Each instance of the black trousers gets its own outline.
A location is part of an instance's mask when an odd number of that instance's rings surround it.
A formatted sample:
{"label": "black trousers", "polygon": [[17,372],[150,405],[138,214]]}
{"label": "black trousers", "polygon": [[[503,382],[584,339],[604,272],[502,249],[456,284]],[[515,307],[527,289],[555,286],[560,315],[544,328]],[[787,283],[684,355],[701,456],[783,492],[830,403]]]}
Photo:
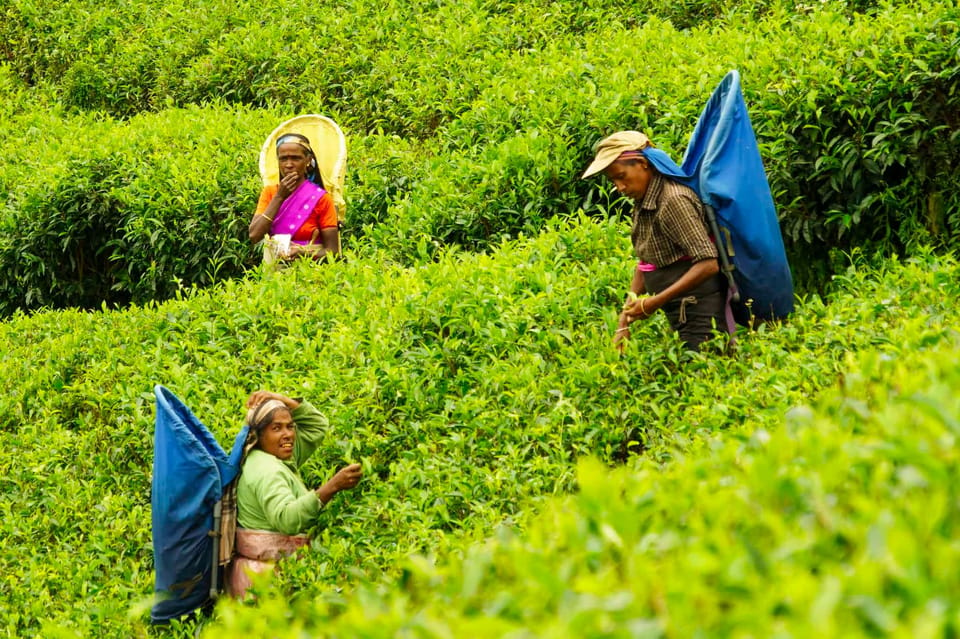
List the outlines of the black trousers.
{"label": "black trousers", "polygon": [[[726,309],[727,287],[725,278],[718,273],[683,295],[669,302],[662,307],[670,323],[672,329],[678,332],[680,338],[689,350],[698,350],[701,344],[711,338],[714,328],[727,331]],[[645,288],[648,294],[654,294],[664,290],[682,277],[693,265],[693,261],[679,261],[668,266],[644,273]]]}

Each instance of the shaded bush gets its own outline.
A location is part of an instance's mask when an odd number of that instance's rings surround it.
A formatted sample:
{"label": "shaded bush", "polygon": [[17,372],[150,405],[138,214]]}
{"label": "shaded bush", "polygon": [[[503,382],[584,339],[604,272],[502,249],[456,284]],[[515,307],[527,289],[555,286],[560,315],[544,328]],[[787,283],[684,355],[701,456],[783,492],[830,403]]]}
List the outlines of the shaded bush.
{"label": "shaded bush", "polygon": [[[105,126],[94,148],[82,143],[68,148],[67,154],[52,154],[44,159],[60,163],[31,174],[23,172],[8,202],[0,248],[0,264],[7,275],[0,283],[0,308],[4,313],[20,308],[79,306],[85,308],[169,298],[184,285],[203,285],[238,274],[256,261],[245,231],[259,191],[259,178],[250,172],[247,157],[237,158],[236,149],[258,149],[259,141],[248,137],[250,130],[235,123],[250,116],[243,112],[204,112],[192,109],[166,112],[165,117]],[[49,142],[49,137],[39,133],[40,142]]]}
{"label": "shaded bush", "polygon": [[[850,4],[829,2],[813,7],[764,5],[761,19],[729,10],[712,28],[700,25],[683,32],[659,19],[596,21],[596,29],[578,32],[566,20],[595,21],[602,7],[585,4],[582,16],[533,4],[502,13],[492,6],[424,5],[411,15],[405,6],[344,5],[319,19],[307,11],[302,23],[317,33],[304,48],[290,46],[285,19],[264,16],[274,5],[244,5],[218,14],[223,33],[204,41],[209,25],[189,27],[168,60],[147,64],[139,54],[115,66],[137,68],[145,87],[168,71],[179,71],[157,82],[166,105],[220,96],[225,101],[284,104],[284,109],[241,109],[231,122],[248,140],[237,146],[227,134],[219,147],[240,166],[226,180],[208,183],[196,223],[206,229],[211,202],[237,202],[234,219],[217,228],[228,247],[239,236],[255,197],[256,142],[292,109],[329,112],[347,130],[350,152],[347,195],[352,201],[344,235],[354,247],[361,240],[409,263],[432,259],[450,245],[485,251],[505,238],[535,233],[550,219],[584,209],[594,215],[620,215],[623,209],[603,180],[579,181],[594,141],[617,128],[641,128],[678,160],[707,97],[729,68],[739,68],[800,290],[816,288],[829,278],[840,256],[855,247],[900,254],[927,242],[952,249],[960,236],[958,165],[958,72],[955,3],[887,4],[858,15]],[[88,113],[60,123],[55,115],[45,121],[44,143],[57,140],[60,154],[80,163],[37,164],[12,141],[10,158],[38,168],[36,177],[13,160],[0,176],[12,216],[24,202],[46,208],[44,191],[51,180],[86,182],[87,156],[99,157],[101,140],[77,131],[93,125],[106,139],[170,124],[182,110],[123,122]],[[237,245],[209,266],[172,256],[159,281],[125,294],[142,301],[151,287],[161,298],[172,293],[172,278],[199,284],[237,273],[256,258]],[[164,174],[165,155],[159,150],[156,190],[124,185],[123,209],[166,223],[184,214],[172,193],[182,189],[180,176]],[[159,226],[144,220],[131,224],[123,251],[140,261],[156,251],[148,241]],[[38,115],[14,110],[0,126],[13,134],[37,125]],[[164,17],[124,43],[134,51],[159,34]],[[204,150],[177,143],[171,148],[205,167]],[[129,280],[140,282],[151,267],[138,263]],[[211,105],[210,127],[220,126],[220,102]],[[21,298],[8,297],[3,308],[33,307]],[[108,76],[100,62],[83,68]],[[65,4],[52,19],[81,6]],[[106,20],[105,14],[92,12],[88,21]],[[100,87],[90,94],[124,93]],[[13,225],[8,243],[19,238]]]}

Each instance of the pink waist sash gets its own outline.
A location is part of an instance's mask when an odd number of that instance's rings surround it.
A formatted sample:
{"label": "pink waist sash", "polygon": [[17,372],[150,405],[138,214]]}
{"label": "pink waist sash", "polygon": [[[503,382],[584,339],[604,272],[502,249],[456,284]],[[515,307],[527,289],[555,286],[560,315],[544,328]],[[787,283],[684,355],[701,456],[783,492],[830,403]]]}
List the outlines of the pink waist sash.
{"label": "pink waist sash", "polygon": [[309,537],[302,535],[289,536],[278,533],[238,528],[236,532],[236,556],[227,570],[226,583],[228,593],[237,598],[243,598],[252,584],[251,575],[275,569],[275,562],[279,559],[292,555],[299,549],[309,544]]}

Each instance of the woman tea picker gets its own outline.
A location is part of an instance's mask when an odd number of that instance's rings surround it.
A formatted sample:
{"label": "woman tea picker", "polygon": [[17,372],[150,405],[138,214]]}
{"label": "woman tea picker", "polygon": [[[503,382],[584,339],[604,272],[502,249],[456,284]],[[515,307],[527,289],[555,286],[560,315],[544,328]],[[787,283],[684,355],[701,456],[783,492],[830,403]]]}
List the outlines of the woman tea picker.
{"label": "woman tea picker", "polygon": [[[255,244],[266,237],[264,261],[271,262],[277,259],[288,261],[305,255],[317,259],[339,253],[339,233],[336,209],[331,196],[324,189],[316,158],[306,137],[295,133],[279,136],[276,147],[280,180],[277,185],[268,185],[262,190],[256,211],[248,228],[250,240]],[[289,237],[289,246],[277,242],[282,237]]]}
{"label": "woman tea picker", "polygon": [[308,489],[299,475],[299,469],[316,449],[328,425],[325,417],[310,403],[267,391],[257,391],[250,396],[246,404],[248,410],[246,420],[249,430],[241,472],[236,487],[237,524],[234,559],[228,579],[228,590],[235,596],[242,598],[251,584],[249,572],[260,572],[271,569],[275,560],[291,553],[310,542],[304,532],[314,524],[321,509],[337,492],[355,487],[362,476],[360,464],[352,464],[340,470],[328,481],[317,489]]}
{"label": "woman tea picker", "polygon": [[[733,333],[733,319],[728,310],[726,283],[719,270],[717,250],[708,233],[704,207],[694,191],[660,172],[654,165],[672,166],[674,162],[663,152],[654,148],[647,136],[637,131],[619,131],[597,143],[595,158],[583,175],[583,179],[602,172],[614,183],[619,192],[634,201],[632,216],[632,244],[639,260],[630,287],[631,295],[623,306],[613,341],[621,353],[632,322],[649,318],[660,308],[664,311],[672,327],[688,349],[694,350],[711,337],[714,327]],[[647,297],[635,297],[645,292]]]}

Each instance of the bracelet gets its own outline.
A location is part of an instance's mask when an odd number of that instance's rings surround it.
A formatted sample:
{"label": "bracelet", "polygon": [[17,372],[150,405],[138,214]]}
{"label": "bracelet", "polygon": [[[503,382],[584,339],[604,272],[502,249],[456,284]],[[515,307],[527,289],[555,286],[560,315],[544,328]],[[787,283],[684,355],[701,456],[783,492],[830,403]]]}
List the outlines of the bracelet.
{"label": "bracelet", "polygon": [[629,328],[627,327],[623,327],[615,330],[615,333],[620,333],[625,331],[629,331]]}
{"label": "bracelet", "polygon": [[273,220],[273,218],[271,218],[262,213],[258,213],[258,215],[262,217],[268,221],[268,222],[272,222]]}
{"label": "bracelet", "polygon": [[645,312],[644,301],[645,298],[640,298],[640,308],[641,312],[643,315],[643,317],[648,317],[648,315],[646,311]]}

